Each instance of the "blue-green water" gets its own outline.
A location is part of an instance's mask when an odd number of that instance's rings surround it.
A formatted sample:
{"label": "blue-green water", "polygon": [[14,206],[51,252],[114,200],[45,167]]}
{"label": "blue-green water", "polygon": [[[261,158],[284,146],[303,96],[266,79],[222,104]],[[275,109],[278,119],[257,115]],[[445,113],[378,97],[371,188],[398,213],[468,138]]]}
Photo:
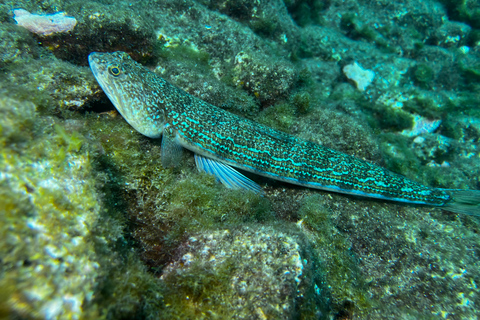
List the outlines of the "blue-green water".
{"label": "blue-green water", "polygon": [[[123,120],[97,84],[86,62],[90,51],[124,51],[162,77],[191,94],[234,113],[380,165],[432,187],[479,189],[480,82],[479,6],[476,1],[283,1],[5,1],[0,4],[0,289],[0,316],[5,318],[86,319],[161,319],[476,319],[479,315],[479,218],[424,207],[408,206],[306,189],[252,176],[265,190],[264,196],[226,189],[210,176],[197,173],[191,153],[185,153],[179,168],[167,170],[160,165],[161,142],[141,136]],[[61,29],[62,20],[53,20],[54,34],[44,35],[39,32],[53,26],[46,20],[32,28],[14,19],[14,8],[41,15],[63,12],[77,21],[72,31]]]}

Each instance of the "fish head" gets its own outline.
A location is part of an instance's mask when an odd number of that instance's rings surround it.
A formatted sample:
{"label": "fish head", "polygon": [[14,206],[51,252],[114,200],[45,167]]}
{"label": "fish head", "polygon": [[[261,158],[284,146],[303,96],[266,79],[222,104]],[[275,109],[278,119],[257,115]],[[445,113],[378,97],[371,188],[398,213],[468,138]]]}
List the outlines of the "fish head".
{"label": "fish head", "polygon": [[98,83],[118,111],[131,126],[142,134],[151,138],[156,138],[160,137],[163,131],[165,120],[164,111],[161,107],[161,93],[152,85],[162,79],[135,61],[126,52],[120,52],[106,53],[94,52],[89,55],[88,59],[90,67]]}

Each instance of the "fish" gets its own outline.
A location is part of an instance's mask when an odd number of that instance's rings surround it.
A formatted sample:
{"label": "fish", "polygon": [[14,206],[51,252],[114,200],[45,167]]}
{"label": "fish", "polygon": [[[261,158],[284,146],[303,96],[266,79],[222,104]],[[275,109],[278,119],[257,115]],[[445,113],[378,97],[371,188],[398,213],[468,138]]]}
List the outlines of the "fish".
{"label": "fish", "polygon": [[262,187],[242,173],[238,169],[275,180],[310,188],[351,195],[412,204],[436,207],[456,213],[480,215],[480,190],[446,189],[427,186],[382,167],[355,157],[294,136],[231,113],[193,96],[171,84],[133,59],[126,52],[92,52],[88,58],[93,75],[109,99],[121,115],[136,131],[150,138],[161,138],[161,162],[164,167],[173,167],[181,163],[183,149],[193,151],[197,170],[213,175],[225,186],[232,189],[243,189],[261,193]]}

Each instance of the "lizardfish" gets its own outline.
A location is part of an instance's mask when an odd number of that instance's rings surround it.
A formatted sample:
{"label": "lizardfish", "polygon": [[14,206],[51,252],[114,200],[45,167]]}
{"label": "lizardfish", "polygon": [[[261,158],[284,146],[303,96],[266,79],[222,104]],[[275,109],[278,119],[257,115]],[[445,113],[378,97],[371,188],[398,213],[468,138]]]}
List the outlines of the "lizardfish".
{"label": "lizardfish", "polygon": [[174,86],[132,59],[125,52],[105,53],[94,53],[89,54],[89,64],[94,75],[101,87],[118,111],[132,127],[145,136],[152,138],[162,137],[161,154],[161,161],[164,166],[172,166],[179,162],[183,147],[194,152],[196,165],[199,170],[215,175],[218,180],[230,188],[241,188],[260,192],[262,187],[233,168],[240,169],[273,179],[306,187],[359,196],[416,204],[436,206],[452,212],[480,215],[480,191],[434,188],[426,186],[381,167],[354,157],[296,137],[233,114],[199,99]]}

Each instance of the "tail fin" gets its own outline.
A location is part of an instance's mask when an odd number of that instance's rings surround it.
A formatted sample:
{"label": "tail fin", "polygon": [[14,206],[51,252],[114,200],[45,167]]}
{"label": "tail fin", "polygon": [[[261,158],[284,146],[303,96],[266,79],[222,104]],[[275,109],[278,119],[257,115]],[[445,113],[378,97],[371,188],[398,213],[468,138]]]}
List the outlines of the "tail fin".
{"label": "tail fin", "polygon": [[451,196],[451,200],[447,201],[441,208],[452,212],[471,215],[480,216],[480,190],[472,190],[450,189],[441,189]]}

